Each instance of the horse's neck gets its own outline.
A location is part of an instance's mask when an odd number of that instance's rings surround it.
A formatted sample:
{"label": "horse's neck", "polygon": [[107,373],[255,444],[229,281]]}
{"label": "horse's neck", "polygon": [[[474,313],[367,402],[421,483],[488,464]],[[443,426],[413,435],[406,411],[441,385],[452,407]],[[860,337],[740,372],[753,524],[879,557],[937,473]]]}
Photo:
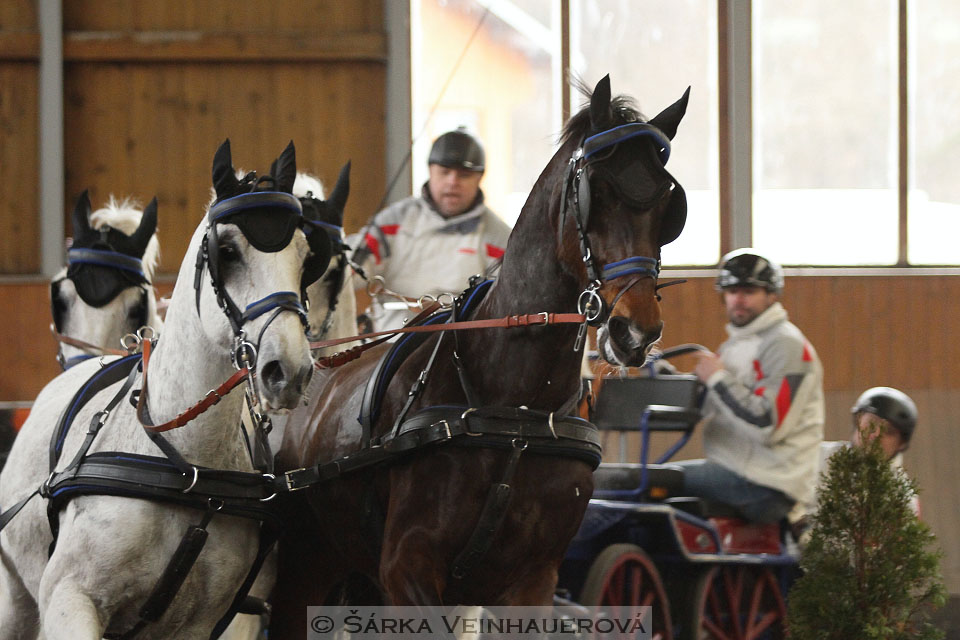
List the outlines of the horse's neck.
{"label": "horse's neck", "polygon": [[[524,404],[532,408],[557,409],[577,392],[582,351],[572,351],[578,325],[560,325],[536,330],[533,338],[527,331],[465,332],[462,351],[470,355],[470,371],[472,379],[489,381],[487,391],[479,391],[485,404]],[[487,318],[544,312],[575,312],[580,289],[576,277],[565,271],[558,257],[558,234],[555,225],[556,212],[548,210],[552,202],[553,185],[543,176],[538,195],[528,203],[511,236],[498,280],[479,308],[476,317]]]}
{"label": "horse's neck", "polygon": [[[356,295],[355,295],[352,269],[348,266],[341,291],[337,294],[337,302],[329,329],[323,339],[333,339],[358,335]],[[342,345],[319,350],[319,355],[329,355],[343,349]]]}
{"label": "horse's neck", "polygon": [[[161,424],[172,419],[201,400],[208,391],[217,388],[235,372],[229,357],[229,345],[212,345],[203,332],[200,320],[189,295],[180,295],[175,291],[167,315],[163,334],[151,356],[148,368],[148,411],[154,424]],[[192,463],[223,468],[236,468],[237,458],[238,427],[243,400],[242,385],[184,427],[166,432],[165,436]],[[189,287],[181,287],[184,294],[193,292]]]}

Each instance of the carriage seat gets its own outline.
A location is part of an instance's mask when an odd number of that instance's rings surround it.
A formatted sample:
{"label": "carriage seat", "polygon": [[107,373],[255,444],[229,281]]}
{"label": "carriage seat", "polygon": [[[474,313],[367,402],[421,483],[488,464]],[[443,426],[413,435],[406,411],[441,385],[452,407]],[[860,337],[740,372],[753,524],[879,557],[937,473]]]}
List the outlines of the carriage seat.
{"label": "carriage seat", "polygon": [[[640,487],[642,475],[642,465],[638,463],[603,463],[595,471],[593,476],[595,493],[605,491],[628,491],[635,490]],[[647,485],[643,498],[654,500],[662,500],[675,496],[682,495],[684,483],[682,466],[668,464],[647,464]]]}
{"label": "carriage seat", "polygon": [[737,509],[724,503],[704,500],[700,498],[683,496],[668,498],[664,503],[702,519],[709,520],[715,529],[726,553],[771,554],[782,554],[783,535],[787,529],[785,522],[764,524],[746,521]]}

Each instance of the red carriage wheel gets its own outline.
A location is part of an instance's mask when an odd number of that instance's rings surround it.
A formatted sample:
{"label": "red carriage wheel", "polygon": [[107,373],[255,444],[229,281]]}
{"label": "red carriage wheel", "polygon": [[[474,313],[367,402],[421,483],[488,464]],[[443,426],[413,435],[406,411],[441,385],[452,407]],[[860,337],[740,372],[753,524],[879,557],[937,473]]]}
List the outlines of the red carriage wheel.
{"label": "red carriage wheel", "polygon": [[691,594],[684,604],[683,637],[688,640],[782,640],[785,636],[786,605],[776,575],[769,567],[750,565],[716,566],[702,573],[691,586]]}
{"label": "red carriage wheel", "polygon": [[609,546],[602,551],[592,563],[579,598],[580,603],[586,606],[621,607],[652,606],[652,638],[660,640],[672,640],[673,634],[668,599],[657,568],[647,554],[637,545],[622,543]]}

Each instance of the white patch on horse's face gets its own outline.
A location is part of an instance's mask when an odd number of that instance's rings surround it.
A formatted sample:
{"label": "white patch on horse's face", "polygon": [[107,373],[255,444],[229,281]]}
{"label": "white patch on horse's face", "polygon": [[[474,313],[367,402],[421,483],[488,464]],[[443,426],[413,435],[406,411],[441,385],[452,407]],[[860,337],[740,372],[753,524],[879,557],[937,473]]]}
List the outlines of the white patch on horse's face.
{"label": "white patch on horse's face", "polygon": [[[143,317],[148,317],[148,312],[142,308],[143,300],[142,288],[136,286],[126,287],[112,301],[101,307],[92,307],[81,299],[72,280],[66,278],[60,281],[57,293],[64,309],[60,330],[63,335],[100,347],[115,349],[121,348],[120,338],[128,333],[134,333],[138,329]],[[66,360],[88,353],[82,349],[65,344],[60,344],[60,352]]]}
{"label": "white patch on horse's face", "polygon": [[[312,362],[304,328],[297,313],[285,310],[276,315],[273,310],[250,321],[243,327],[248,341],[253,342],[258,351],[256,369],[258,389],[266,411],[274,411],[293,408],[299,401],[312,373]],[[304,262],[310,252],[303,231],[297,230],[290,242],[284,249],[271,253],[260,252],[251,245],[234,224],[218,225],[220,268],[223,286],[241,312],[249,305],[277,292],[293,292],[299,295]],[[215,313],[221,317],[220,327],[225,328],[232,347],[232,335],[219,309]]]}

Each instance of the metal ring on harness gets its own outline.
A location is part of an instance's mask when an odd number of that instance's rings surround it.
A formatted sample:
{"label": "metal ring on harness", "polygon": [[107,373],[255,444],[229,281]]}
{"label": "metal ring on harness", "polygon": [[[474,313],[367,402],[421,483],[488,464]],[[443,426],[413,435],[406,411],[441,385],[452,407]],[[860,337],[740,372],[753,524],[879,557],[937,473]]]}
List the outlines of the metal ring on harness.
{"label": "metal ring on harness", "polygon": [[529,446],[529,442],[527,440],[520,438],[513,438],[511,441],[511,445],[515,448],[519,449],[520,451],[524,451]]}
{"label": "metal ring on harness", "polygon": [[[277,495],[276,490],[273,494],[266,498],[262,498],[258,501],[263,502],[267,502],[273,500]],[[275,474],[269,473],[264,473],[263,477],[271,481],[271,484],[276,478]]]}
{"label": "metal ring on harness", "polygon": [[180,492],[187,495],[190,491],[194,488],[198,481],[198,473],[199,475],[198,468],[195,466],[192,467],[193,473],[193,477],[191,482],[189,486],[185,489]]}
{"label": "metal ring on harness", "polygon": [[441,308],[446,309],[452,308],[455,300],[454,294],[447,292],[443,292],[438,295],[435,299],[437,303],[441,305]]}
{"label": "metal ring on harness", "polygon": [[156,332],[153,327],[148,325],[144,325],[137,330],[136,335],[142,340],[153,340],[156,336]]}
{"label": "metal ring on harness", "polygon": [[461,415],[461,420],[464,426],[464,434],[468,436],[474,437],[478,437],[483,435],[482,433],[474,432],[470,430],[468,421],[467,420],[467,416],[471,413],[477,411],[477,408],[472,407],[465,410]]}
{"label": "metal ring on harness", "polygon": [[417,301],[417,305],[420,309],[424,309],[428,307],[430,303],[433,303],[438,301],[435,297],[429,294],[424,294],[419,297]]}
{"label": "metal ring on harness", "polygon": [[589,287],[580,294],[577,302],[578,312],[586,317],[586,322],[593,322],[599,318],[602,312],[603,305],[603,301],[597,292],[597,288]]}
{"label": "metal ring on harness", "polygon": [[141,343],[141,339],[136,333],[127,333],[120,338],[121,347],[131,353],[133,353],[137,351]]}
{"label": "metal ring on harness", "polygon": [[255,345],[243,338],[238,336],[236,341],[234,350],[231,356],[233,364],[238,370],[245,367],[251,370],[254,368],[257,360],[257,350]]}

